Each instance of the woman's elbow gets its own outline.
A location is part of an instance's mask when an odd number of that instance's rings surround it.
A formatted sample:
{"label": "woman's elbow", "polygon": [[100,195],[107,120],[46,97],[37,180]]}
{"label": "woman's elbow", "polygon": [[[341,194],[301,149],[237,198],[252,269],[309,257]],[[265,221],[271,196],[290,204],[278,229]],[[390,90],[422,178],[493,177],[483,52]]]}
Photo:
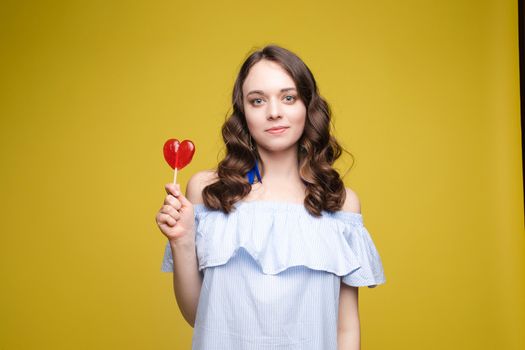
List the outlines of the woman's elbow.
{"label": "woman's elbow", "polygon": [[338,350],[360,350],[360,333],[358,328],[357,330],[345,331],[338,331],[337,338]]}

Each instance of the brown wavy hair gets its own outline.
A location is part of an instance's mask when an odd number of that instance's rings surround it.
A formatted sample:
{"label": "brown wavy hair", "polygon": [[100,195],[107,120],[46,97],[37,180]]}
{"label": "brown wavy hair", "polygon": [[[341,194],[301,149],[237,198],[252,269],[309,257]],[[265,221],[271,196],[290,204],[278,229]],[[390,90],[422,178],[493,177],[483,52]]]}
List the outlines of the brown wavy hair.
{"label": "brown wavy hair", "polygon": [[256,158],[261,170],[261,175],[265,172],[258,150],[252,146],[252,140],[245,118],[243,103],[242,86],[252,66],[263,59],[278,63],[291,77],[296,85],[299,97],[304,103],[307,109],[304,130],[298,142],[298,152],[299,174],[306,187],[305,207],[311,215],[320,217],[322,209],[331,212],[340,211],[346,198],[345,186],[339,174],[332,166],[344,151],[352,155],[341,147],[330,131],[331,121],[331,110],[327,102],[320,96],[314,76],[304,62],[294,53],[277,45],[269,45],[248,55],[242,65],[235,82],[232,95],[232,113],[227,118],[222,127],[222,135],[226,149],[226,156],[218,163],[216,181],[204,188],[202,193],[204,205],[230,214],[235,203],[249,194],[252,189],[246,175],[254,166]]}

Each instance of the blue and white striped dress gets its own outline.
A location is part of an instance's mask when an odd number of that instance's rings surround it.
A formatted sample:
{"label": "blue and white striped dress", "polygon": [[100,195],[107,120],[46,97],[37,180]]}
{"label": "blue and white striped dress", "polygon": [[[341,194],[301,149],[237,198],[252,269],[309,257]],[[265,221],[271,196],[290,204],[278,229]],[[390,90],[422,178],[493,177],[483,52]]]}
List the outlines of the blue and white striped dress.
{"label": "blue and white striped dress", "polygon": [[[303,204],[261,200],[236,202],[234,211],[228,215],[200,204],[194,205],[196,225],[196,249],[199,271],[203,271],[204,277],[200,295],[192,341],[192,350],[274,350],[278,349],[337,350],[337,328],[340,282],[355,286],[372,288],[385,282],[382,262],[374,244],[363,222],[362,214],[341,211],[333,213],[323,211],[323,216],[318,218],[309,214]],[[173,262],[170,246],[167,242],[161,270],[165,272],[173,272]]]}

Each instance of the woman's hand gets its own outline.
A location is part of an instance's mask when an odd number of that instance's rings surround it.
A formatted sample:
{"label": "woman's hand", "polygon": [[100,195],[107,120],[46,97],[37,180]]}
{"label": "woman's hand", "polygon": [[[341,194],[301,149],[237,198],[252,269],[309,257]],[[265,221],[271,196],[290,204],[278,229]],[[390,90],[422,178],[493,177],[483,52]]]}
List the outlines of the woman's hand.
{"label": "woman's hand", "polygon": [[156,222],[162,232],[168,239],[172,243],[176,242],[193,243],[195,238],[194,223],[195,225],[194,214],[194,208],[192,203],[181,193],[179,183],[175,186],[172,182],[165,185],[166,192],[168,193],[164,201],[164,205],[160,209],[156,216]]}

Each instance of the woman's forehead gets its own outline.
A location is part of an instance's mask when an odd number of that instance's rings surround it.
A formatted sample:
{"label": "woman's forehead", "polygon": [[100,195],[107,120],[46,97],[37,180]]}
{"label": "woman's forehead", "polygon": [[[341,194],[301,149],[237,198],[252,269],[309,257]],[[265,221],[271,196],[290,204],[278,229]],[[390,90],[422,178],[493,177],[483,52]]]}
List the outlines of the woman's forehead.
{"label": "woman's forehead", "polygon": [[288,88],[294,88],[296,87],[294,82],[290,75],[277,63],[265,60],[261,60],[251,67],[250,71],[243,84],[243,92],[247,93],[253,90],[263,91],[264,93],[279,92],[283,89]]}

